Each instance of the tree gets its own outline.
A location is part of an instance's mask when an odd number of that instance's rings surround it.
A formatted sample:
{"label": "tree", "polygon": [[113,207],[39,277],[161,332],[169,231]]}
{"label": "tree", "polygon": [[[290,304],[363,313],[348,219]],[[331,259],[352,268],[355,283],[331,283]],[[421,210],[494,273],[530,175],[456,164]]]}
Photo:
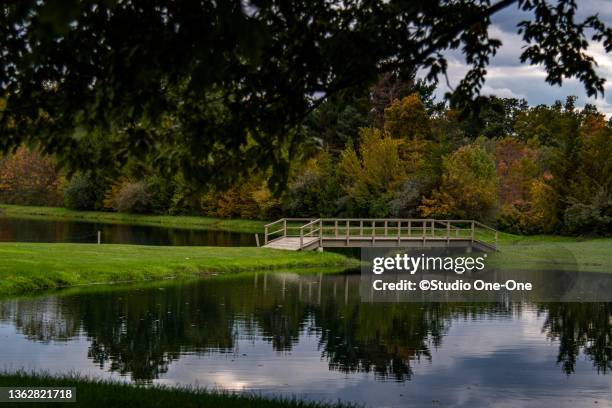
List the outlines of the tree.
{"label": "tree", "polygon": [[112,141],[111,156],[104,158],[121,166],[128,156],[182,170],[187,178],[203,183],[231,181],[255,167],[273,169],[270,184],[277,189],[284,184],[288,171],[288,144],[302,142],[289,134],[317,106],[342,90],[372,85],[383,72],[397,72],[403,78],[420,69],[431,82],[446,73],[447,62],[442,51],[461,48],[470,67],[454,94],[454,100],[468,100],[478,95],[489,62],[502,42],[489,36],[492,15],[514,4],[532,17],[519,24],[519,31],[527,45],[521,56],[521,61],[545,66],[548,82],[559,85],[566,77],[577,77],[591,96],[603,91],[604,80],[597,75],[593,58],[586,51],[590,41],[602,41],[608,52],[612,47],[612,31],[596,15],[577,21],[575,0],[500,0],[493,4],[489,0],[439,1],[324,1],[137,0],[126,2],[95,0],[68,1],[8,0],[0,8],[0,97],[4,100],[0,114],[1,152],[30,141],[39,141],[45,153],[57,153],[71,167],[90,170],[93,158],[82,151],[89,138],[99,132]]}
{"label": "tree", "polygon": [[344,148],[347,143],[356,143],[358,140],[360,128],[368,125],[368,102],[366,96],[362,95],[350,95],[342,94],[328,99],[314,110],[307,118],[305,122],[305,129],[307,137],[306,144],[313,142],[323,150],[327,149],[337,154]]}
{"label": "tree", "polygon": [[400,139],[402,138],[410,140],[421,140],[428,139],[431,134],[431,125],[429,116],[419,95],[414,93],[401,99],[394,100],[384,111],[384,128],[387,133],[396,138]]}
{"label": "tree", "polygon": [[490,138],[501,138],[515,135],[515,123],[520,113],[525,111],[528,107],[527,101],[523,99],[511,98],[499,98],[495,96],[482,96],[478,98],[478,108],[468,113],[467,117],[463,118],[462,125],[464,132],[473,139],[483,136]]}
{"label": "tree", "polygon": [[342,152],[338,166],[341,182],[343,182],[346,196],[346,209],[348,213],[357,216],[364,216],[383,217],[389,214],[389,202],[393,197],[393,192],[405,178],[405,168],[400,157],[400,141],[377,129],[364,127],[361,131],[361,136],[359,148],[359,153],[350,146]]}
{"label": "tree", "polygon": [[342,190],[338,182],[338,177],[336,169],[336,163],[332,161],[332,157],[327,151],[323,151],[318,155],[308,160],[291,180],[286,196],[286,201],[285,208],[291,215],[303,217],[332,217],[337,215],[340,210],[340,205]]}
{"label": "tree", "polygon": [[422,204],[419,208],[423,217],[430,217],[470,219],[477,219],[486,220],[490,218],[496,208],[497,200],[497,179],[494,158],[482,148],[475,144],[464,146],[443,159],[443,172],[441,186],[434,191],[431,197],[422,199]]}
{"label": "tree", "polygon": [[0,157],[0,199],[3,203],[27,205],[47,205],[54,206],[60,204],[62,199],[61,189],[63,182],[63,178],[57,170],[57,163],[50,157],[42,155],[38,150],[20,146],[15,153],[4,158]]}
{"label": "tree", "polygon": [[437,102],[434,96],[435,84],[427,84],[423,79],[415,79],[415,73],[411,73],[408,79],[401,79],[397,73],[387,72],[381,76],[376,84],[370,88],[370,105],[371,103],[370,118],[371,126],[382,128],[384,120],[384,111],[393,101],[402,99],[414,93],[418,93],[429,115],[433,115],[442,111],[444,107],[444,102]]}

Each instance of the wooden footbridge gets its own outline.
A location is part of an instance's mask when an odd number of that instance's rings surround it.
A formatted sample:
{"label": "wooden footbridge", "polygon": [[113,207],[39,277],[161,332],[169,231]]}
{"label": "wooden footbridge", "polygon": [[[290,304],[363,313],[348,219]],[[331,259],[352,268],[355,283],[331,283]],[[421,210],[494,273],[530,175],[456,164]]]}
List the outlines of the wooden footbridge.
{"label": "wooden footbridge", "polygon": [[264,247],[291,250],[311,250],[327,248],[384,247],[462,247],[486,251],[497,251],[498,231],[486,225],[474,220],[398,219],[311,218],[282,218],[265,226]]}

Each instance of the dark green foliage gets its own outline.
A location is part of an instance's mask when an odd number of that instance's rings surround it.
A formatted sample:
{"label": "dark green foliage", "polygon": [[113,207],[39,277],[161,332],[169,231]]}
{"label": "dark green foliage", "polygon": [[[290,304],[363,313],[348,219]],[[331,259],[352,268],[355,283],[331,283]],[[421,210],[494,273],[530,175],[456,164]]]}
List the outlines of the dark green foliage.
{"label": "dark green foliage", "polygon": [[156,175],[146,179],[146,184],[149,195],[150,211],[155,214],[166,214],[170,208],[176,188],[174,180]]}
{"label": "dark green foliage", "polygon": [[67,184],[64,190],[64,204],[67,208],[77,210],[94,210],[100,208],[101,194],[101,187],[94,178],[91,173],[75,174]]}
{"label": "dark green foliage", "polygon": [[478,109],[473,110],[462,122],[462,128],[466,135],[474,139],[480,136],[484,136],[488,138],[501,138],[515,135],[515,125],[518,115],[528,109],[527,101],[523,99],[509,98],[499,98],[495,96],[480,97],[477,105]]}
{"label": "dark green foliage", "polygon": [[342,205],[341,200],[342,196],[342,192],[341,188],[332,158],[328,152],[322,152],[321,154],[310,160],[292,181],[289,186],[285,199],[285,210],[296,216],[303,217],[330,217],[338,215],[341,210]]}
{"label": "dark green foliage", "polygon": [[600,235],[608,235],[612,234],[612,195],[602,187],[587,203],[582,203],[575,200],[571,200],[564,213],[564,221],[568,231],[575,234],[582,233]]}
{"label": "dark green foliage", "polygon": [[[488,64],[502,42],[489,36],[492,15],[510,6],[519,7],[529,16],[520,26],[521,35],[528,44],[520,59],[525,62],[544,65],[549,83],[558,84],[566,77],[579,77],[590,96],[603,91],[603,79],[597,75],[592,57],[586,52],[590,40],[602,40],[607,51],[611,48],[612,32],[596,15],[577,21],[575,0],[428,1],[424,0],[399,2],[293,1],[272,0],[267,2],[138,0],[123,2],[100,0],[67,1],[9,0],[0,5],[0,134],[0,151],[6,152],[26,142],[39,143],[45,152],[57,154],[62,164],[79,170],[120,167],[132,158],[175,173],[179,171],[192,183],[229,185],[255,169],[273,169],[269,182],[276,192],[283,188],[290,168],[287,147],[303,142],[289,136],[319,104],[343,91],[368,88],[385,72],[395,72],[403,79],[420,70],[432,81],[446,73],[447,61],[442,50],[462,50],[470,69],[454,92],[454,101],[468,101],[478,95]],[[102,139],[106,155],[90,155],[91,140]],[[343,121],[355,123],[354,112],[341,110]]]}
{"label": "dark green foliage", "polygon": [[359,127],[360,128],[368,125],[368,113],[369,105],[366,96],[342,95],[327,100],[323,103],[308,116],[305,124],[306,142],[313,142],[321,148],[330,150],[337,153],[340,150],[348,143],[355,143],[358,138]]}

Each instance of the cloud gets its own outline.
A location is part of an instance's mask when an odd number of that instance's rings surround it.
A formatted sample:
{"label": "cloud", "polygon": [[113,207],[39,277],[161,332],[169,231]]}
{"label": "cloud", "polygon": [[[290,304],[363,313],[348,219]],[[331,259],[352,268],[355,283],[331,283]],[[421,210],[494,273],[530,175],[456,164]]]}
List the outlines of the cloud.
{"label": "cloud", "polygon": [[[494,16],[490,31],[491,37],[500,39],[503,44],[487,69],[486,81],[481,91],[482,95],[493,95],[526,99],[530,105],[551,104],[558,100],[563,100],[571,94],[577,97],[576,107],[581,107],[588,103],[592,104],[608,116],[612,116],[612,56],[606,52],[601,43],[592,43],[587,52],[593,56],[597,64],[596,70],[600,77],[608,80],[605,85],[605,95],[596,98],[588,97],[582,83],[574,78],[564,79],[562,86],[552,86],[545,81],[546,73],[542,66],[533,66],[520,62],[520,56],[524,49],[525,44],[517,33],[516,25],[519,21],[530,18],[529,14],[512,7]],[[448,60],[448,82],[452,88],[448,87],[445,80],[441,79],[437,92],[439,98],[457,85],[469,69],[461,50],[452,50],[445,54]],[[612,21],[612,7],[606,7],[603,0],[586,0],[579,3],[578,19],[582,19],[586,16],[597,13],[603,21]]]}

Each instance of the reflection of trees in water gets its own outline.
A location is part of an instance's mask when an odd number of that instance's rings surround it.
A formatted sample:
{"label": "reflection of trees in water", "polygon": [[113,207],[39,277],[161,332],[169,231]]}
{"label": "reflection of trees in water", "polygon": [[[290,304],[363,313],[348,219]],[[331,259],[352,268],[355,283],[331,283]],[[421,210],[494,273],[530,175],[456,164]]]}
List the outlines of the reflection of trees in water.
{"label": "reflection of trees in water", "polygon": [[423,358],[431,360],[431,348],[439,347],[454,318],[480,318],[492,314],[511,314],[511,309],[502,305],[490,304],[476,304],[464,305],[449,303],[411,304],[385,304],[371,305],[362,303],[358,300],[344,305],[332,302],[315,309],[316,324],[322,328],[320,346],[332,369],[344,372],[372,372],[380,379],[392,378],[397,381],[409,380],[412,375],[411,362]]}
{"label": "reflection of trees in water", "polygon": [[581,351],[592,361],[598,372],[607,374],[612,368],[612,304],[608,303],[553,303],[545,305],[541,305],[540,310],[548,314],[543,329],[551,340],[559,341],[559,351],[557,361],[561,365],[564,372],[570,374],[574,372],[577,359]]}
{"label": "reflection of trees in water", "polygon": [[79,317],[78,307],[78,303],[68,299],[52,299],[22,300],[8,300],[0,302],[0,321],[10,321],[27,339],[47,343],[54,341],[66,341],[79,335],[81,324]]}
{"label": "reflection of trees in water", "polygon": [[[237,353],[238,340],[266,340],[278,353],[291,350],[305,330],[319,334],[319,347],[331,370],[346,372],[371,372],[379,379],[409,380],[412,374],[411,364],[421,359],[431,359],[431,350],[439,347],[453,321],[520,314],[522,305],[441,303],[435,304],[363,304],[358,296],[358,281],[340,276],[289,278],[283,275],[265,276],[210,280],[191,285],[124,291],[116,291],[42,299],[8,301],[0,304],[0,320],[9,320],[30,339],[40,341],[67,340],[83,332],[91,341],[87,356],[102,368],[129,375],[136,381],[149,381],[168,371],[168,366],[184,352],[205,353]],[[611,312],[609,304],[548,304],[540,306],[540,311],[549,314],[543,329],[551,339],[559,340],[559,358],[565,372],[572,373],[578,354],[582,352],[592,359],[598,371],[605,373],[611,368],[612,338],[610,317]]]}

